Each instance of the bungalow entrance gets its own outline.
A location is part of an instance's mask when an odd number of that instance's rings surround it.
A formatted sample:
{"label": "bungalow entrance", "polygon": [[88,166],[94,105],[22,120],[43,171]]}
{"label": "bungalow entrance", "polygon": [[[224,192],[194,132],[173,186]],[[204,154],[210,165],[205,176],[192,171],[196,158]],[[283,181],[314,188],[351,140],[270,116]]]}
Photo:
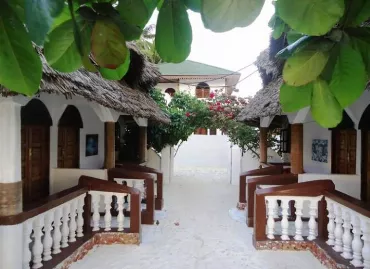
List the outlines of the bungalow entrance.
{"label": "bungalow entrance", "polygon": [[50,127],[52,124],[52,120],[46,107],[40,100],[34,99],[21,109],[21,149],[22,171],[23,193],[23,203],[27,204],[49,195],[49,156],[50,152],[49,148],[50,144]]}

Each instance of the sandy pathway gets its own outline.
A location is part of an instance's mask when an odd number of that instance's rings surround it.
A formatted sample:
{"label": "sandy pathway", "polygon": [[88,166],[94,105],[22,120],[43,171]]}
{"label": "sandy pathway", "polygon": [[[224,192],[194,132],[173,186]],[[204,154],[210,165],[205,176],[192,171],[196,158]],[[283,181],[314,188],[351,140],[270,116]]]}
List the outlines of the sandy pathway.
{"label": "sandy pathway", "polygon": [[[219,171],[198,171],[193,172],[185,171],[178,172],[175,181],[165,187],[165,211],[157,216],[160,222],[159,226],[143,226],[143,240],[140,246],[126,246],[118,245],[97,247],[82,260],[73,265],[71,269],[101,269],[105,268],[118,269],[223,269],[237,269],[241,268],[270,269],[294,268],[305,269],[320,269],[324,267],[308,252],[256,251],[252,245],[252,229],[247,228],[245,224],[232,220],[228,215],[228,210],[236,205],[238,191],[237,186],[230,186],[225,175]],[[179,222],[179,226],[175,226],[175,222]]]}

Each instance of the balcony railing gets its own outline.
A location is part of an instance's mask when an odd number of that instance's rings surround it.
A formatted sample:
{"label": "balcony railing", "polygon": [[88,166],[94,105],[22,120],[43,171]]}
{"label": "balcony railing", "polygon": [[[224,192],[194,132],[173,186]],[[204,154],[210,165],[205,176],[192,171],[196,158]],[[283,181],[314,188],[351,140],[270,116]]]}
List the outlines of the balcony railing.
{"label": "balcony railing", "polygon": [[305,249],[310,248],[314,255],[318,257],[327,256],[322,262],[336,264],[335,268],[342,268],[357,267],[370,268],[370,209],[369,205],[336,190],[331,180],[318,180],[270,188],[263,188],[256,190],[255,199],[255,210],[256,214],[254,219],[257,224],[254,228],[254,244],[259,249],[274,248],[278,244],[285,244],[285,249],[289,249],[289,242],[293,242],[294,248],[303,242]]}

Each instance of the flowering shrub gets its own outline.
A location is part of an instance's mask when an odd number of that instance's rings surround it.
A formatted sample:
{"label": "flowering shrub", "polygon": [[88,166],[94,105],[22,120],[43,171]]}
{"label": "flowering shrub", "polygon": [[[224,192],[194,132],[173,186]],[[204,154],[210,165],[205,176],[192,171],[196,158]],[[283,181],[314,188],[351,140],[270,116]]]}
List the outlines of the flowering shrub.
{"label": "flowering shrub", "polygon": [[[229,140],[240,147],[244,152],[249,151],[256,157],[259,157],[259,129],[247,125],[237,121],[235,119],[242,109],[248,104],[249,98],[239,98],[221,93],[217,91],[211,92],[209,98],[205,99],[198,99],[185,93],[176,93],[169,105],[165,106],[164,96],[159,90],[153,89],[150,94],[163,110],[171,118],[171,124],[167,125],[162,124],[149,126],[148,141],[148,145],[159,152],[166,146],[174,146],[184,141],[199,128],[214,129],[220,129],[229,136]],[[269,146],[275,149],[278,142],[272,132],[269,136]]]}

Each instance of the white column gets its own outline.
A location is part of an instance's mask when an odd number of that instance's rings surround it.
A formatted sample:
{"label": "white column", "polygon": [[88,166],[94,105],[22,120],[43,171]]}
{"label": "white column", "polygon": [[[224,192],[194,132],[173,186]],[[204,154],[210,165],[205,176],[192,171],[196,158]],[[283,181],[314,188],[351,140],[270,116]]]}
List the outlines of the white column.
{"label": "white column", "polygon": [[77,224],[76,219],[78,200],[76,199],[72,201],[71,206],[70,218],[69,231],[69,242],[75,242],[76,240],[76,236]]}
{"label": "white column", "polygon": [[63,212],[62,207],[57,207],[54,214],[54,223],[53,242],[53,254],[57,254],[61,252],[60,248],[61,246],[61,239],[62,237],[60,228],[61,224],[62,212]]}
{"label": "white column", "polygon": [[352,259],[352,235],[351,230],[352,226],[351,225],[351,217],[350,212],[344,212],[343,216],[344,222],[343,226],[344,230],[343,239],[343,253],[340,255],[346,259]]}
{"label": "white column", "polygon": [[335,238],[335,246],[332,248],[337,252],[342,252],[343,250],[343,243],[342,239],[343,233],[342,222],[343,224],[342,218],[342,214],[340,206],[335,204],[334,206],[335,218],[335,222],[336,224],[334,232]]}
{"label": "white column", "polygon": [[[21,105],[13,101],[12,98],[0,98],[0,178],[0,184],[5,183],[15,183],[21,181],[21,131],[20,133],[21,124],[20,113]],[[0,226],[0,268],[15,269],[22,268],[23,256],[23,227],[22,223],[17,225],[5,226]]]}
{"label": "white column", "polygon": [[328,215],[328,219],[329,219],[327,227],[328,233],[328,239],[326,242],[328,245],[333,246],[335,245],[335,237],[334,233],[335,227],[335,221],[334,206],[332,202],[328,202],[327,205]]}
{"label": "white column", "polygon": [[267,238],[273,240],[271,239],[275,239],[274,232],[275,222],[274,217],[274,213],[277,202],[276,199],[269,198],[267,201],[268,212],[267,231]]}
{"label": "white column", "polygon": [[242,159],[241,153],[241,149],[236,145],[232,145],[231,150],[230,159],[229,174],[231,178],[231,182],[229,182],[233,185],[239,185],[239,181],[241,170],[241,157]]}
{"label": "white column", "polygon": [[112,221],[111,211],[112,195],[109,193],[108,193],[104,195],[105,210],[105,214],[104,218],[105,222],[105,231],[110,231],[111,229],[111,219]]}
{"label": "white column", "polygon": [[61,247],[64,248],[68,247],[69,246],[68,244],[69,226],[69,219],[70,207],[70,203],[68,203],[64,205],[63,210],[62,227],[61,231],[62,235],[62,241]]}
{"label": "white column", "polygon": [[361,224],[362,228],[363,235],[362,237],[364,244],[363,248],[362,249],[363,263],[364,269],[370,269],[370,222],[369,224],[366,220]]}
{"label": "white column", "polygon": [[317,214],[318,202],[316,199],[312,199],[311,201],[310,199],[310,213],[309,211],[310,216],[309,223],[308,222],[309,230],[309,235],[307,239],[310,240],[315,240],[317,236],[317,225],[316,220]]}
{"label": "white column", "polygon": [[23,225],[23,269],[28,269],[30,268],[30,264],[32,257],[31,251],[30,248],[30,244],[32,241],[30,237],[31,237],[32,227],[32,221],[34,220],[27,220]]}
{"label": "white column", "polygon": [[34,237],[32,251],[33,260],[32,258],[33,263],[32,268],[35,269],[39,268],[43,266],[42,261],[43,246],[42,241],[42,234],[43,236],[42,230],[44,223],[44,216],[41,215],[36,217],[33,223],[33,228],[34,232],[33,237]]}
{"label": "white column", "polygon": [[281,199],[282,215],[281,225],[282,231],[281,239],[284,240],[290,240],[288,233],[289,223],[288,218],[289,200],[287,199]]}
{"label": "white column", "polygon": [[117,220],[118,226],[118,231],[123,231],[124,229],[124,218],[123,209],[124,195],[121,194],[117,196],[118,212]]}
{"label": "white column", "polygon": [[352,216],[352,220],[351,222],[353,227],[353,231],[354,237],[352,243],[353,255],[353,259],[350,263],[356,267],[360,267],[363,265],[362,260],[362,250],[363,244],[361,238],[361,224],[359,218],[355,216]]}
{"label": "white column", "polygon": [[161,170],[163,173],[163,179],[164,183],[170,183],[170,164],[171,166],[170,159],[171,156],[170,151],[171,147],[168,146],[161,151]]}
{"label": "white column", "polygon": [[77,215],[78,213],[77,220],[77,237],[83,237],[83,230],[84,222],[83,215],[84,209],[83,209],[85,202],[85,196],[87,195],[84,195],[78,198],[78,204]]}
{"label": "white column", "polygon": [[302,229],[303,227],[302,216],[303,200],[299,199],[298,198],[295,202],[296,213],[295,228],[295,235],[294,239],[298,241],[302,241],[304,240],[302,236]]}
{"label": "white column", "polygon": [[43,261],[47,261],[52,259],[51,254],[52,253],[51,250],[53,243],[51,234],[52,228],[53,230],[52,223],[54,219],[54,212],[52,211],[46,212],[44,221],[45,223],[44,228],[43,247],[44,251],[43,252]]}
{"label": "white column", "polygon": [[91,192],[92,201],[93,217],[92,216],[93,222],[93,230],[91,231],[99,231],[100,229],[100,222],[99,224],[100,219],[99,206],[100,198],[100,194]]}

